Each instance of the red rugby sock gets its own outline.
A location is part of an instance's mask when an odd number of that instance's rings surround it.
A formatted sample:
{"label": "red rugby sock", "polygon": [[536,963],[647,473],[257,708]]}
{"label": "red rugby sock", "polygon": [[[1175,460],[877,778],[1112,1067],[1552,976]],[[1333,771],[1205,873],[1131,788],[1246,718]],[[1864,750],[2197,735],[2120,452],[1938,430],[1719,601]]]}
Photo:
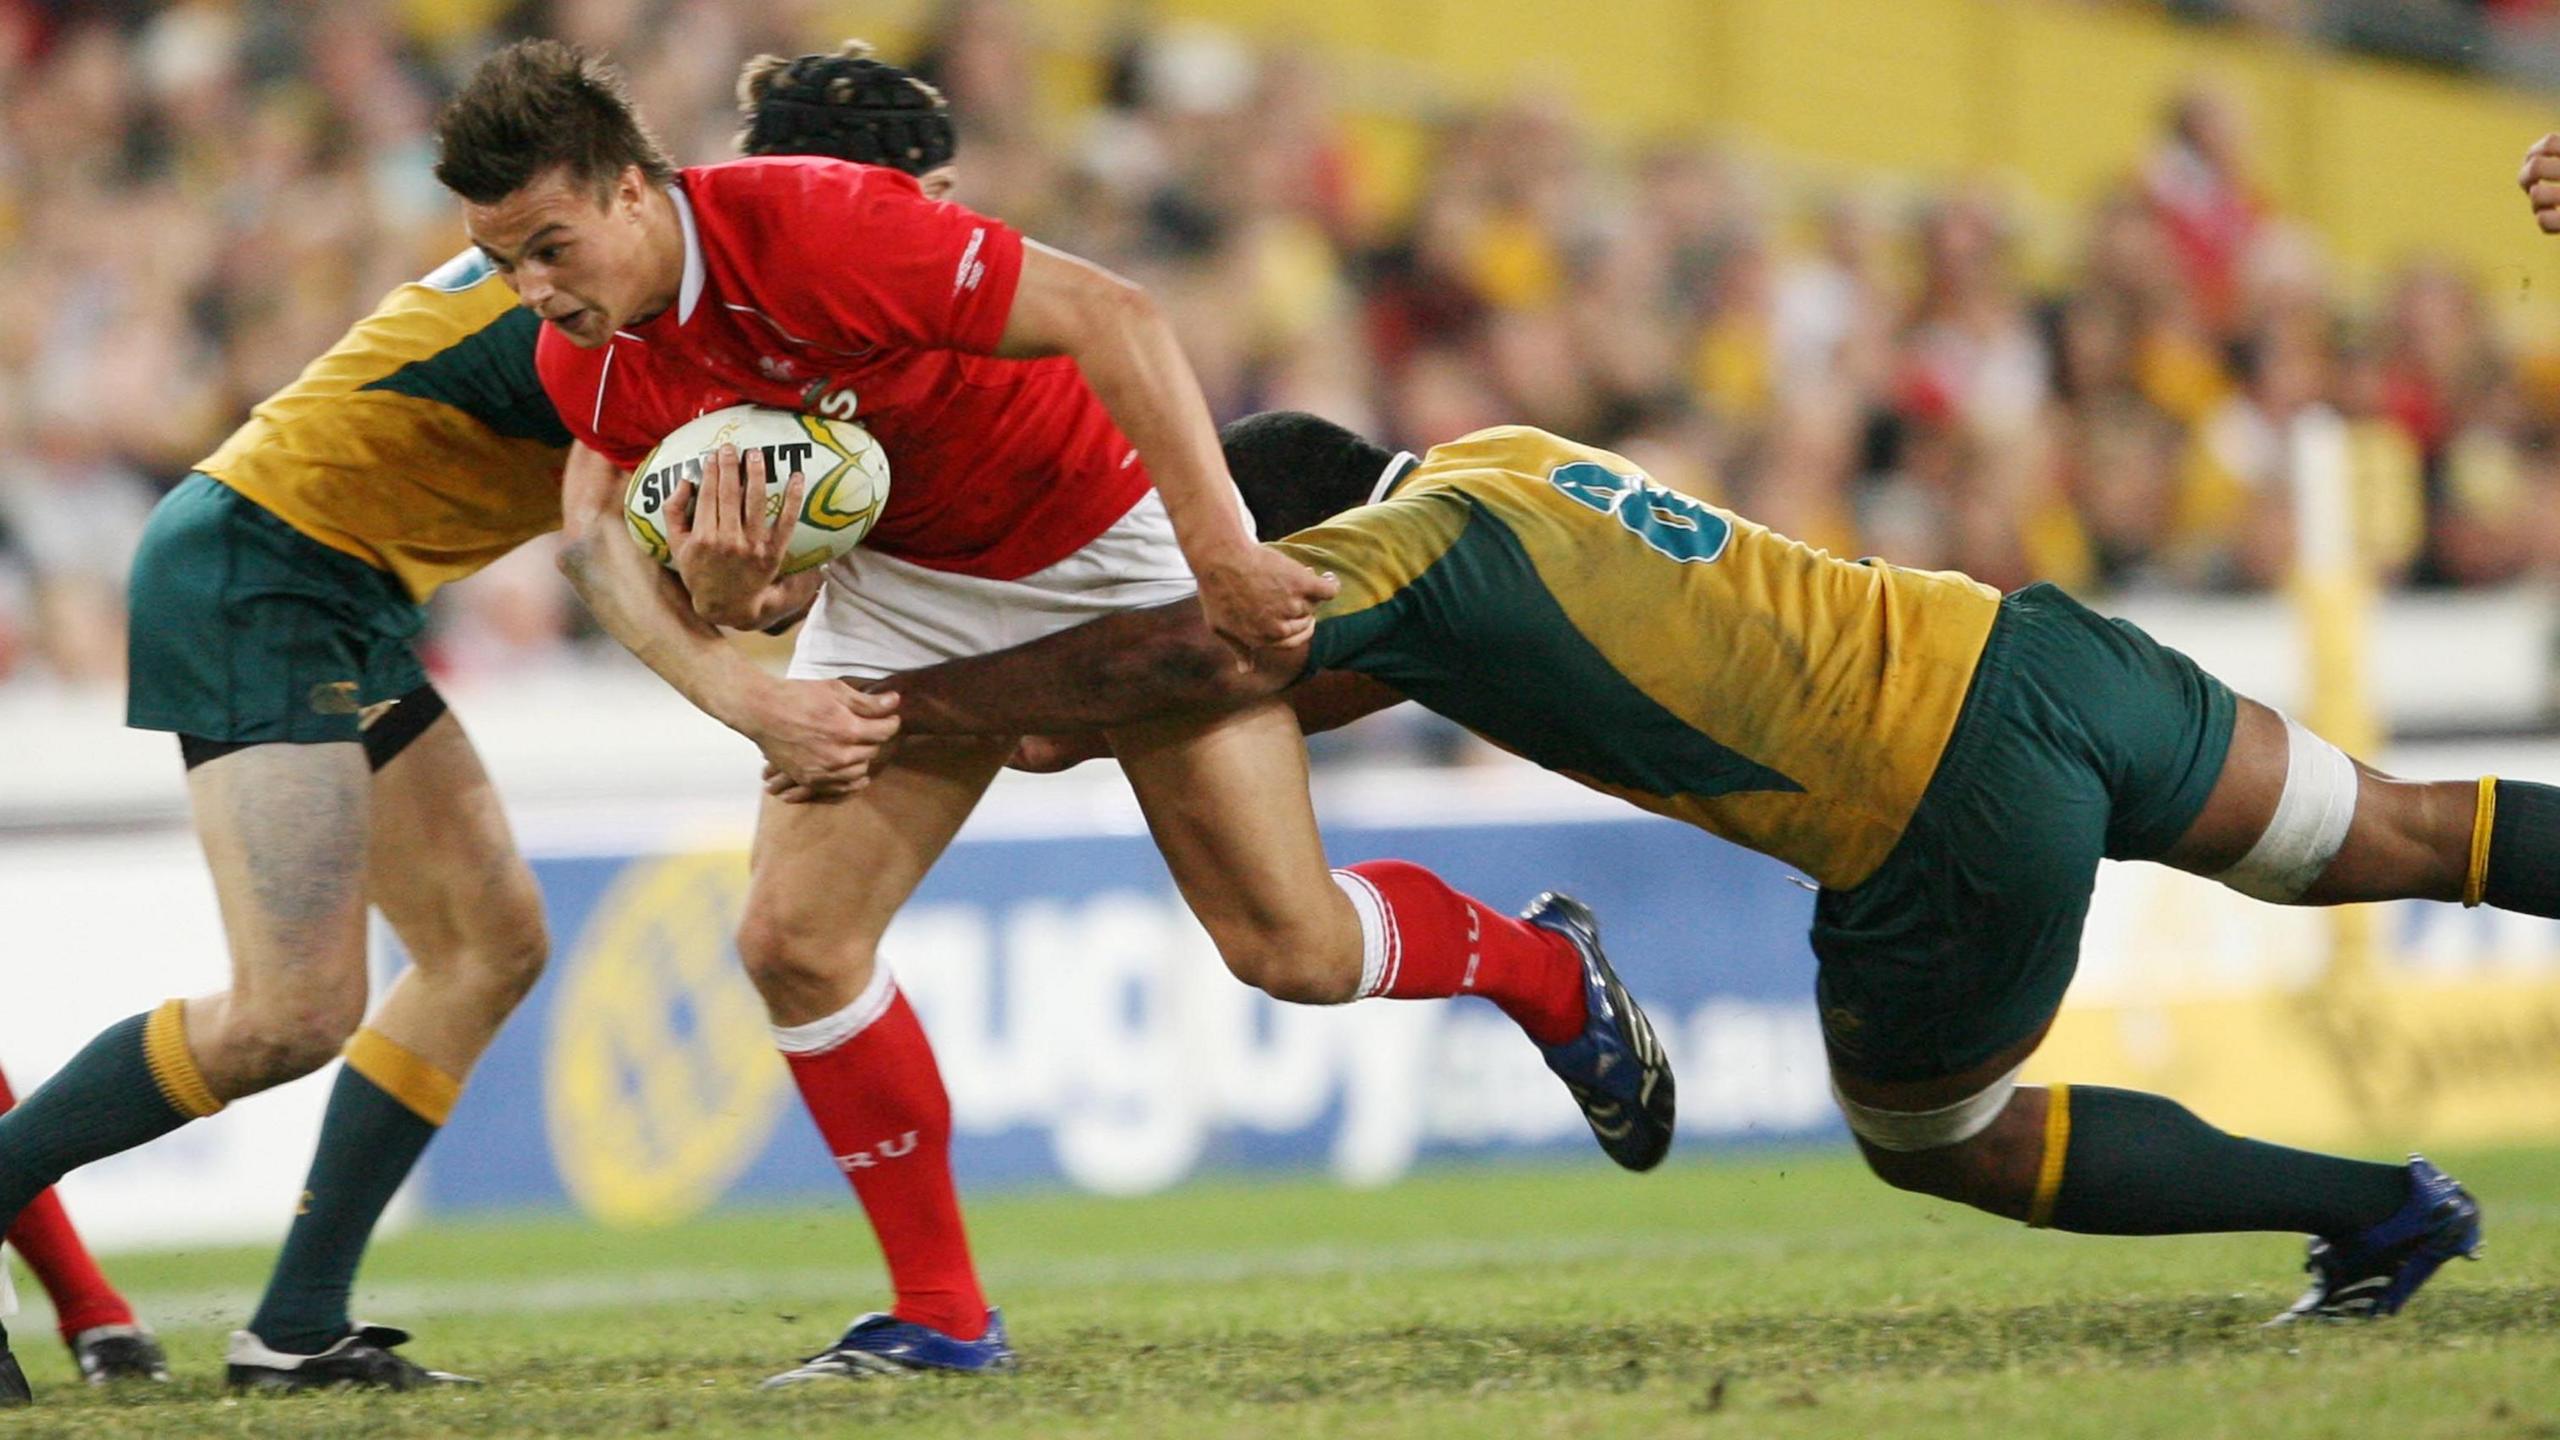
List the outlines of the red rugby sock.
{"label": "red rugby sock", "polygon": [[[66,1342],[86,1330],[105,1325],[130,1325],[136,1322],[131,1308],[105,1278],[84,1245],[54,1190],[48,1188],[24,1209],[6,1234],[7,1243],[25,1258],[56,1307],[59,1329]],[[0,1074],[0,1113],[14,1107],[16,1100],[4,1074]]]}
{"label": "red rugby sock", "polygon": [[776,1030],[776,1038],[809,1111],[867,1213],[890,1273],[895,1316],[968,1341],[984,1334],[988,1311],[972,1263],[949,1161],[951,1123],[948,1097],[926,1034],[911,1007],[884,970],[845,1011],[807,1025]]}
{"label": "red rugby sock", "polygon": [[1366,949],[1362,995],[1415,1000],[1475,993],[1495,1003],[1541,1045],[1559,1045],[1579,1036],[1588,1018],[1580,957],[1564,937],[1492,909],[1458,891],[1425,868],[1398,860],[1362,862],[1334,873],[1361,914]]}

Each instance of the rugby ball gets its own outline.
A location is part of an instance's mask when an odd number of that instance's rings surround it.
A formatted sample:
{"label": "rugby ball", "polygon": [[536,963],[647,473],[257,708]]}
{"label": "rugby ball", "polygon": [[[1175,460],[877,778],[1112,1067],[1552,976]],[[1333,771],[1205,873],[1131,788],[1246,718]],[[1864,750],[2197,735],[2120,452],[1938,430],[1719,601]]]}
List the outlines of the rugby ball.
{"label": "rugby ball", "polygon": [[786,576],[819,566],[849,551],[863,540],[883,510],[889,494],[890,475],[885,453],[867,430],[851,422],[761,406],[738,405],[699,416],[665,436],[630,476],[625,493],[625,522],[638,543],[664,566],[673,564],[666,509],[690,481],[698,495],[721,446],[736,445],[743,461],[751,451],[763,451],[768,479],[764,515],[768,525],[779,515],[791,475],[796,471],[807,479],[800,511],[780,572]]}

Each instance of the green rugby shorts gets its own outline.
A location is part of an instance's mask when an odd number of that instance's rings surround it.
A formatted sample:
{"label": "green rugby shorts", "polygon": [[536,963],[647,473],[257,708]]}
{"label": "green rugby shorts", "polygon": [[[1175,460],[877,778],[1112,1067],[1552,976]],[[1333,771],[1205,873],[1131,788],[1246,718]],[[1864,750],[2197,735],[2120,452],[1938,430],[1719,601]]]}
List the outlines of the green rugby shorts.
{"label": "green rugby shorts", "polygon": [[237,744],[358,741],[367,709],[399,698],[428,683],[414,644],[425,614],[392,574],[313,540],[210,476],[190,475],[154,509],[137,551],[130,580],[128,725]]}
{"label": "green rugby shorts", "polygon": [[1821,893],[1812,932],[1822,1024],[1835,1068],[1878,1082],[1925,1080],[1967,1071],[2036,1033],[2054,1013],[2072,976],[2099,860],[2156,858],[2184,834],[2220,777],[2238,705],[2225,684],[2128,622],[2100,617],[2054,586],[2039,583],[2005,598],[1944,755],[1904,834],[1875,873],[1853,889]]}

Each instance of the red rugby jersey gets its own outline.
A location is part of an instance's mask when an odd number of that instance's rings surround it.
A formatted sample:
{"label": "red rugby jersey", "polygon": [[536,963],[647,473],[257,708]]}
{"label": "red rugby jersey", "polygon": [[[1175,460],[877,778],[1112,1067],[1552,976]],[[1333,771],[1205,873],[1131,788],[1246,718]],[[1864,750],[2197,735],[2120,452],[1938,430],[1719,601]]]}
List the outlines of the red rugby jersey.
{"label": "red rugby jersey", "polygon": [[699,414],[745,402],[859,421],[884,445],[893,475],[889,504],[865,543],[875,550],[937,570],[1015,580],[1070,556],[1128,512],[1150,485],[1141,463],[1069,358],[994,359],[1020,276],[1023,239],[1008,226],[954,204],[927,200],[912,177],[892,169],[813,157],[758,157],[681,170],[674,194],[685,229],[686,263],[677,304],[588,351],[545,324],[536,353],[540,379],[562,418],[581,441],[629,469],[665,434]]}

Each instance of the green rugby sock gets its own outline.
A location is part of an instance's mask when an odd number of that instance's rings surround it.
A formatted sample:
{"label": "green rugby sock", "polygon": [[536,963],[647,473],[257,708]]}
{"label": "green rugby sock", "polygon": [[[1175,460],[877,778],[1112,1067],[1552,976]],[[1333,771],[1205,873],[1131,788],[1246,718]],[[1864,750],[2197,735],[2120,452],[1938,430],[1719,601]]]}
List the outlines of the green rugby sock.
{"label": "green rugby sock", "polygon": [[2493,792],[2484,786],[2484,803],[2490,813],[2484,854],[2474,857],[2480,873],[2476,899],[2499,909],[2546,917],[2560,917],[2560,786],[2495,779]]}
{"label": "green rugby sock", "polygon": [[61,1070],[0,1118],[0,1233],[4,1233],[39,1194],[74,1169],[143,1144],[221,1108],[196,1068],[184,1036],[183,1001],[171,1000],[155,1011],[127,1018],[100,1033]]}
{"label": "green rugby sock", "polygon": [[[2046,1224],[2075,1233],[2145,1235],[2250,1231],[2285,1231],[2337,1238],[2353,1237],[2397,1211],[2408,1197],[2408,1174],[2402,1167],[2327,1156],[2230,1136],[2166,1097],[2116,1089],[2055,1085],[2049,1095],[2061,1118],[2048,1120],[2046,1176],[2059,1187],[2040,1191],[2038,1201],[2051,1201]],[[2061,1146],[2058,1176],[2054,1147]]]}
{"label": "green rugby sock", "polygon": [[355,1274],[380,1216],[446,1118],[459,1091],[459,1083],[375,1031],[366,1028],[352,1038],[329,1101],[301,1207],[290,1228],[269,1285],[247,1328],[269,1347],[290,1354],[315,1354],[351,1331],[350,1300]]}

